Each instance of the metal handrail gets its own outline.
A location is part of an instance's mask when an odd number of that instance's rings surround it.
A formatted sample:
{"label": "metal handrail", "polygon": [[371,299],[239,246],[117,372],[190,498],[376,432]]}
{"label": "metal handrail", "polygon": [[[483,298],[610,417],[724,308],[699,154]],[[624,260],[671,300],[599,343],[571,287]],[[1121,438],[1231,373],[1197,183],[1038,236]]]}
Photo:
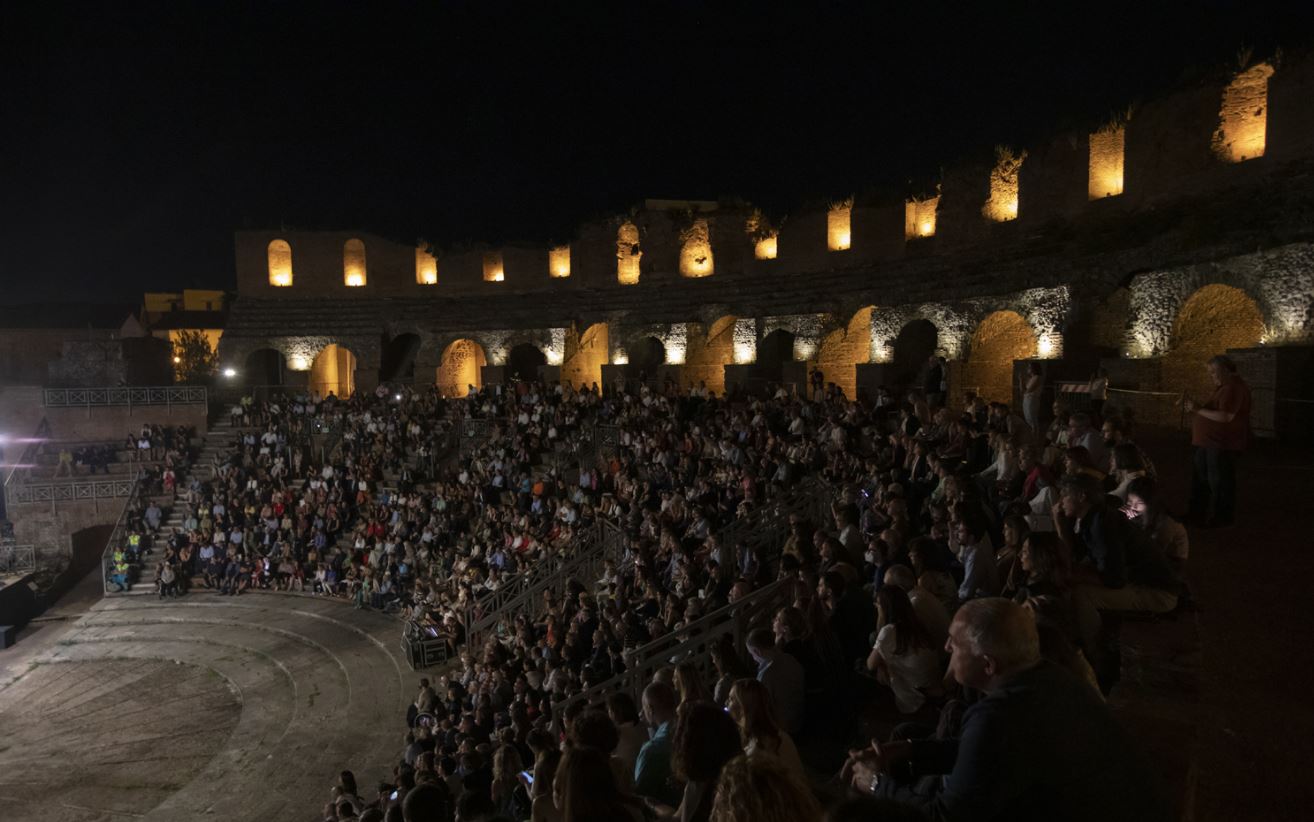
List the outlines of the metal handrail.
{"label": "metal handrail", "polygon": [[[571,580],[581,577],[596,577],[606,559],[618,559],[617,544],[602,535],[603,524],[581,531],[571,554],[556,554],[535,564],[530,574],[522,575],[523,579],[510,589],[515,592],[509,596],[492,596],[476,602],[466,613],[466,642],[469,647],[477,648],[483,645],[488,636],[507,615],[524,613],[534,619],[540,614],[543,594],[547,590],[559,596]],[[504,589],[500,588],[495,594],[500,594]]]}
{"label": "metal handrail", "polygon": [[656,639],[625,654],[625,670],[603,681],[554,703],[552,710],[554,716],[559,716],[571,704],[582,701],[596,703],[613,693],[626,692],[638,702],[642,690],[660,669],[679,663],[692,662],[708,682],[712,679],[711,649],[726,635],[732,636],[737,650],[743,653],[749,631],[767,625],[779,608],[792,602],[794,580],[786,578],[776,581],[687,625]]}
{"label": "metal handrail", "polygon": [[35,545],[17,545],[11,540],[0,541],[0,571],[9,574],[21,574],[35,571]]}
{"label": "metal handrail", "polygon": [[134,503],[139,499],[142,485],[141,481],[146,472],[140,470],[133,478],[132,490],[124,504],[108,539],[102,557],[102,575],[103,589],[105,594],[115,593],[110,590],[110,578],[112,574],[112,557],[115,546],[122,542],[127,516]]}

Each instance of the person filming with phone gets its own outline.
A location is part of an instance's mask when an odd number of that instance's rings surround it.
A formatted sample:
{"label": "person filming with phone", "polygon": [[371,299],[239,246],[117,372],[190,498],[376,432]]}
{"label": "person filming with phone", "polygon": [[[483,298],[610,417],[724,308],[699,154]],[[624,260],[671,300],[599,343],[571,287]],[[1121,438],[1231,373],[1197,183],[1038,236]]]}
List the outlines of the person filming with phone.
{"label": "person filming with phone", "polygon": [[1217,355],[1209,359],[1206,366],[1215,388],[1212,397],[1206,402],[1202,403],[1183,395],[1182,410],[1191,417],[1193,457],[1190,515],[1193,522],[1208,527],[1223,527],[1233,525],[1236,502],[1236,461],[1247,445],[1252,400],[1251,389],[1238,373],[1236,363],[1227,355]]}

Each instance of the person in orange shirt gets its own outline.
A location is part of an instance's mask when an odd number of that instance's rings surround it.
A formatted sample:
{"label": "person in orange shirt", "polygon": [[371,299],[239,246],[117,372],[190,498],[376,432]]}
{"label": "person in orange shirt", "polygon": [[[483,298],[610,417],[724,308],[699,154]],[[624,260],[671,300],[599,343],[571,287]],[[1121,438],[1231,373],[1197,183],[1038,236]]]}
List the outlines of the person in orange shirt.
{"label": "person in orange shirt", "polygon": [[1192,418],[1193,474],[1190,507],[1191,519],[1209,527],[1232,525],[1235,516],[1236,494],[1235,472],[1237,459],[1246,446],[1249,435],[1249,420],[1252,400],[1250,387],[1238,374],[1235,362],[1226,355],[1216,355],[1206,364],[1216,389],[1208,402],[1200,404],[1188,398],[1183,399],[1183,408]]}

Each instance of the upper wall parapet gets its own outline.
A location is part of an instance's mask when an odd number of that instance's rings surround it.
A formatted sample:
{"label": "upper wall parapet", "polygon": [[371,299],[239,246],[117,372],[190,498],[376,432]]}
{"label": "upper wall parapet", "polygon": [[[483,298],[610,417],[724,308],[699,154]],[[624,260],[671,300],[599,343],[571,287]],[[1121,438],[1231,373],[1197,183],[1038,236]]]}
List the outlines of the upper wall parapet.
{"label": "upper wall parapet", "polygon": [[869,271],[928,257],[941,257],[949,265],[1047,249],[1073,235],[1145,231],[1185,204],[1233,199],[1243,204],[1272,189],[1302,184],[1285,172],[1314,163],[1314,59],[1307,57],[1278,64],[1256,64],[1226,80],[1191,87],[1140,105],[1085,132],[1061,134],[1041,145],[1004,147],[943,169],[936,195],[859,198],[801,210],[774,224],[746,203],[649,201],[629,214],[584,223],[569,244],[444,249],[399,243],[356,231],[241,231],[235,237],[239,295],[251,297],[447,297],[668,286],[690,280],[752,280],[831,270]]}

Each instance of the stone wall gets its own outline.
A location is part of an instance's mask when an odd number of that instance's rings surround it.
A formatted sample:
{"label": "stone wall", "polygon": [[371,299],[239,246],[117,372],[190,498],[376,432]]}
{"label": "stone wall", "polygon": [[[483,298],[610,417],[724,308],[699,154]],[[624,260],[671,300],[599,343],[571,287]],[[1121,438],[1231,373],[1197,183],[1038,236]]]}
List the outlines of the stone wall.
{"label": "stone wall", "polygon": [[138,432],[143,424],[192,425],[202,434],[207,430],[207,407],[201,404],[185,405],[157,405],[45,408],[42,403],[42,388],[38,386],[0,386],[0,419],[4,420],[3,434],[13,437],[29,437],[44,417],[49,425],[52,439],[68,441],[95,441],[124,439],[129,431]]}
{"label": "stone wall", "polygon": [[[471,340],[470,359],[501,369],[511,346],[528,341],[571,383],[593,382],[614,364],[625,374],[632,348],[652,336],[664,346],[663,372],[721,391],[729,373],[773,380],[780,364],[759,368],[761,343],[776,330],[792,335],[791,372],[815,365],[849,394],[873,379],[908,379],[907,349],[897,350],[901,332],[920,320],[933,324],[937,351],[949,359],[956,389],[979,388],[994,400],[1012,397],[1013,362],[1032,357],[1065,361],[1054,373],[1087,373],[1103,358],[1155,358],[1153,364],[1126,366],[1139,386],[1186,383],[1202,354],[1177,327],[1185,310],[1186,323],[1226,332],[1210,346],[1296,345],[1314,342],[1314,116],[1305,102],[1314,86],[1314,59],[1288,58],[1268,78],[1264,156],[1238,161],[1214,145],[1226,113],[1230,72],[1135,107],[1113,121],[1085,124],[1032,145],[1011,147],[1017,183],[1016,217],[997,222],[983,213],[1002,154],[987,146],[944,167],[935,195],[885,192],[846,201],[847,226],[831,221],[829,203],[816,203],[769,227],[749,203],[656,203],[584,223],[569,242],[570,276],[550,276],[550,245],[435,249],[436,284],[417,283],[416,266],[428,261],[413,245],[359,232],[238,232],[236,242],[239,294],[220,348],[223,365],[239,370],[252,352],[271,347],[286,357],[293,385],[323,347],[336,342],[356,355],[356,388],[372,388],[385,346],[403,334],[417,335],[416,380],[433,379],[456,340]],[[1186,309],[1193,295],[1211,284],[1239,289],[1255,306],[1252,314]],[[366,285],[354,289],[343,284],[345,242],[355,237],[366,246]],[[291,248],[292,287],[269,286],[269,244],[277,239]],[[916,194],[935,204],[934,214],[914,213],[934,231],[908,231],[907,197]],[[491,254],[501,261],[502,281],[486,282],[484,262]],[[757,243],[774,231],[774,256],[754,254]],[[1121,144],[1121,193],[1109,180]],[[830,235],[846,226],[847,248]],[[634,285],[617,281],[626,264]]]}

